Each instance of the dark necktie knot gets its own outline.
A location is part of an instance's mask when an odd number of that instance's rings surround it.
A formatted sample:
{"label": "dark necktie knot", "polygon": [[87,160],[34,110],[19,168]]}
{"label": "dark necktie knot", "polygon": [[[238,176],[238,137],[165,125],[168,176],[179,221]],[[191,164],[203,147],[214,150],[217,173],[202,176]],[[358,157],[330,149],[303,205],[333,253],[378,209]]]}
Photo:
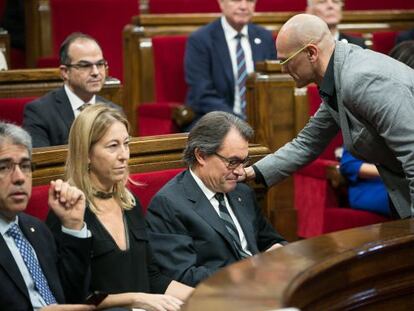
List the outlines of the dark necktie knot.
{"label": "dark necktie knot", "polygon": [[216,193],[214,197],[219,201],[219,203],[223,202],[224,200],[224,194],[222,193],[218,193],[220,192]]}
{"label": "dark necktie knot", "polygon": [[235,37],[235,39],[239,40],[240,41],[243,36],[243,34],[242,33],[238,33]]}
{"label": "dark necktie knot", "polygon": [[15,223],[7,230],[6,234],[11,237],[15,239],[17,238],[21,238],[21,232],[17,224]]}
{"label": "dark necktie knot", "polygon": [[88,102],[89,103],[85,103],[78,108],[79,111],[81,112],[88,107],[92,105],[92,104]]}

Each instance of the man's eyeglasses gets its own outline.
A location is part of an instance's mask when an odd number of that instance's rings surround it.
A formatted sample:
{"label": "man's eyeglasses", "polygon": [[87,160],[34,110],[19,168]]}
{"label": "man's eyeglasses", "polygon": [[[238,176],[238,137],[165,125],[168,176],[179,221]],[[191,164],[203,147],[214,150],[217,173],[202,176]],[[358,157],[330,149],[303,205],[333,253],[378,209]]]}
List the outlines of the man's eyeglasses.
{"label": "man's eyeglasses", "polygon": [[296,56],[302,52],[304,50],[312,43],[313,43],[313,40],[310,40],[312,41],[308,41],[310,42],[306,44],[301,48],[295,52],[290,56],[286,59],[280,62],[280,65],[284,65],[294,58]]}
{"label": "man's eyeglasses", "polygon": [[30,176],[34,169],[34,166],[30,160],[24,160],[18,163],[8,159],[6,160],[0,160],[0,178],[3,178],[9,175],[13,172],[15,171],[15,167],[18,166],[22,173],[26,175],[26,176]]}
{"label": "man's eyeglasses", "polygon": [[90,72],[92,71],[94,66],[96,66],[98,70],[103,70],[108,68],[108,64],[106,60],[101,60],[94,63],[86,61],[81,61],[77,63],[73,64],[65,64],[66,67],[70,68],[74,68],[80,71],[86,72]]}
{"label": "man's eyeglasses", "polygon": [[245,159],[231,158],[227,158],[217,153],[214,153],[214,155],[215,155],[225,162],[226,162],[227,166],[227,167],[229,170],[233,170],[239,167],[240,166],[245,167],[249,165],[250,161],[250,157],[246,157]]}

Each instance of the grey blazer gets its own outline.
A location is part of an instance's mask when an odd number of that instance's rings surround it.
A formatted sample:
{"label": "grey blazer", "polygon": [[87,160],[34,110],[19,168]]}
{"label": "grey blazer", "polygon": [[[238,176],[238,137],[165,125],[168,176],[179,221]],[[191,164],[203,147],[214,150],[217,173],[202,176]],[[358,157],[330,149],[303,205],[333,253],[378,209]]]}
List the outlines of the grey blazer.
{"label": "grey blazer", "polygon": [[407,66],[385,55],[368,50],[364,50],[357,46],[341,42],[336,42],[334,57],[334,65],[335,83],[338,105],[338,112],[334,111],[328,104],[322,103],[318,111],[296,138],[272,154],[259,161],[256,166],[262,174],[268,186],[278,182],[315,159],[321,153],[338,131],[342,131],[345,147],[355,156],[368,162],[376,164],[383,179],[393,203],[400,217],[405,218],[414,216],[414,70]]}

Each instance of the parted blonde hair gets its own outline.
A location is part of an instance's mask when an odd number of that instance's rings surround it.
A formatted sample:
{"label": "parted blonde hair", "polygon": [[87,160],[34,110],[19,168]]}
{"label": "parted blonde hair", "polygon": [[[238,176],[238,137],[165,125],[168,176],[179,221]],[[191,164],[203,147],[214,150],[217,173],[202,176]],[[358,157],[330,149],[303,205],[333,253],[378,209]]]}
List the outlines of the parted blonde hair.
{"label": "parted blonde hair", "polygon": [[[94,202],[93,189],[89,172],[89,155],[93,145],[101,139],[112,125],[116,122],[120,122],[125,125],[128,132],[130,127],[128,122],[122,113],[118,110],[103,104],[98,103],[85,108],[74,121],[70,130],[68,144],[68,153],[65,170],[65,177],[68,182],[83,191],[89,203],[89,207],[94,214],[100,210]],[[126,183],[128,179],[128,174],[126,174],[124,179],[114,185],[114,197],[123,209],[131,209],[135,204],[135,198],[126,187]]]}

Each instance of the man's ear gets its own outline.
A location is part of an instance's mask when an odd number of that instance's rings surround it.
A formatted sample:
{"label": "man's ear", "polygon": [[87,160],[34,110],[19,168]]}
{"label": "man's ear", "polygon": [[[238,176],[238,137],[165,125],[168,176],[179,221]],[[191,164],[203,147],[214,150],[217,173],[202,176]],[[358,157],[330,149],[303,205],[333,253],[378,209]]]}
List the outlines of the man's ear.
{"label": "man's ear", "polygon": [[309,60],[309,61],[313,63],[317,61],[319,54],[319,50],[317,46],[313,44],[309,44],[307,48],[307,56]]}
{"label": "man's ear", "polygon": [[67,81],[69,79],[68,76],[68,68],[65,66],[63,65],[61,65],[59,66],[61,78],[64,80],[62,81]]}
{"label": "man's ear", "polygon": [[201,152],[199,148],[195,148],[194,154],[199,165],[204,165],[205,163],[205,155]]}

